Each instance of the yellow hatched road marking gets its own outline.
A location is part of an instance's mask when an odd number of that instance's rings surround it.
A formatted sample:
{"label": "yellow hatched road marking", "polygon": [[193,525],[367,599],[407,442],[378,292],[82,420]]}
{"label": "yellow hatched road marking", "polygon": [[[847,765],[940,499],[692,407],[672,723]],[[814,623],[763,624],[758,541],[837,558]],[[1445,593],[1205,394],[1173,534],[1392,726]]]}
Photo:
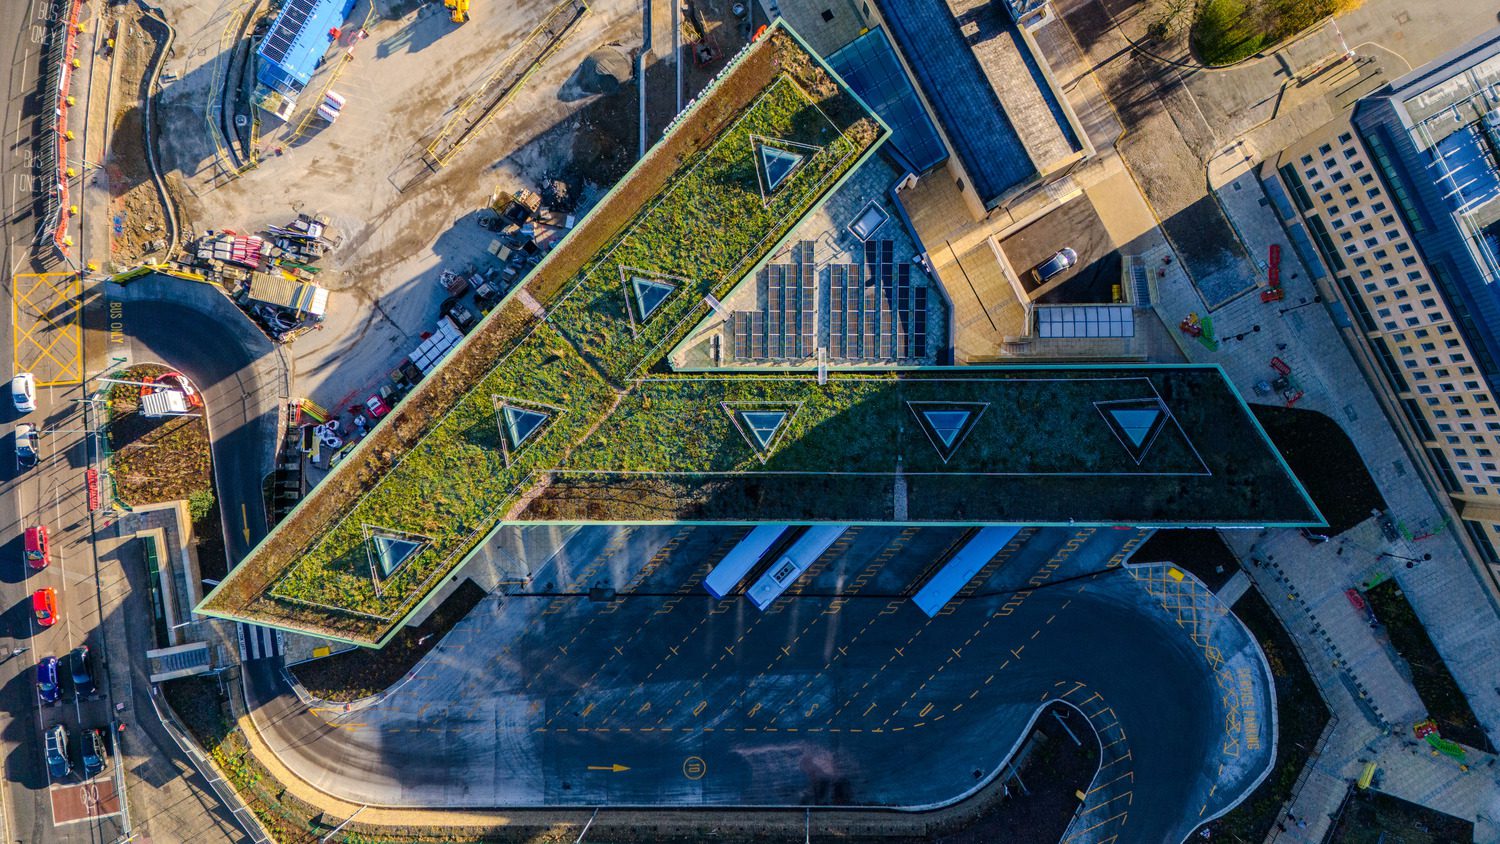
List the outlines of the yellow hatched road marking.
{"label": "yellow hatched road marking", "polygon": [[50,360],[57,372],[37,374],[37,386],[60,386],[82,383],[82,349],[81,328],[82,280],[78,273],[25,273],[13,275],[11,283],[14,364],[17,371],[35,371],[40,364]]}

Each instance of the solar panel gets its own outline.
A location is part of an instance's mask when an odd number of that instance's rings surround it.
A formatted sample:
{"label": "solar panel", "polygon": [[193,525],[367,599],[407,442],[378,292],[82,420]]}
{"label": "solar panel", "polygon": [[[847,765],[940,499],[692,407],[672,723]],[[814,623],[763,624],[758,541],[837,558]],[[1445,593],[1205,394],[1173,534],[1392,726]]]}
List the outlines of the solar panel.
{"label": "solar panel", "polygon": [[816,314],[816,281],[817,281],[812,242],[806,242],[804,252],[804,261],[802,267],[801,290],[801,334],[802,344],[799,351],[802,356],[811,356],[815,353],[817,323]]}
{"label": "solar panel", "polygon": [[913,354],[918,357],[923,357],[926,353],[927,294],[927,287],[919,286],[914,289],[914,347]]}
{"label": "solar panel", "polygon": [[733,324],[733,355],[736,360],[745,360],[750,358],[749,349],[749,338],[750,314],[746,312],[736,312]]}
{"label": "solar panel", "polygon": [[844,312],[844,299],[843,286],[848,272],[842,264],[832,264],[829,270],[829,294],[827,300],[827,308],[829,316],[829,353],[831,357],[840,358],[844,353]]}
{"label": "solar panel", "polygon": [[783,322],[784,330],[783,343],[784,357],[791,358],[800,355],[801,290],[799,281],[800,269],[798,265],[784,266],[783,273],[785,295],[783,301]]}
{"label": "solar panel", "polygon": [[783,291],[778,265],[771,265],[766,271],[768,282],[765,315],[766,324],[767,354],[774,357],[780,355],[781,321],[782,317],[781,306]]}
{"label": "solar panel", "polygon": [[846,334],[848,338],[846,356],[851,359],[859,359],[863,354],[862,271],[862,265],[849,265],[847,269],[849,274],[849,279],[846,283]]}
{"label": "solar panel", "polygon": [[290,50],[297,37],[304,29],[320,0],[289,0],[262,43],[261,54],[275,62],[280,63],[285,61]]}

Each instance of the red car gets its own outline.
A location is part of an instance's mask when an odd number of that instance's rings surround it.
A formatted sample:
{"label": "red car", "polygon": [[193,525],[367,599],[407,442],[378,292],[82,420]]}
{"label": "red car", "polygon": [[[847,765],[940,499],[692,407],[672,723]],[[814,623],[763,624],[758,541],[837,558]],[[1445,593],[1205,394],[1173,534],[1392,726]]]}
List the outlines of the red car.
{"label": "red car", "polygon": [[26,529],[24,535],[24,557],[30,567],[37,570],[45,568],[51,563],[50,550],[49,531],[46,526],[34,526]]}
{"label": "red car", "polygon": [[38,624],[43,627],[50,627],[58,621],[56,591],[51,586],[34,591],[32,598],[33,610]]}

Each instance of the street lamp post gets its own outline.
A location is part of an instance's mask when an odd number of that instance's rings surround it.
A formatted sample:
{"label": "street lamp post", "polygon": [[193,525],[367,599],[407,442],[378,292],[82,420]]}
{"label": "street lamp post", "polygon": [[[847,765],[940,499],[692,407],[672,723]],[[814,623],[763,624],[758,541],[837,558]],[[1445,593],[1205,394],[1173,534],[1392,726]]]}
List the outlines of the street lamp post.
{"label": "street lamp post", "polygon": [[1405,567],[1409,569],[1422,562],[1430,561],[1432,558],[1432,553],[1425,553],[1419,558],[1408,557],[1390,552],[1382,552],[1376,556],[1379,558],[1384,557],[1405,561],[1406,565]]}
{"label": "street lamp post", "polygon": [[1323,301],[1321,295],[1314,295],[1311,300],[1289,307],[1279,309],[1278,314],[1283,316],[1287,313],[1291,311],[1321,303]]}

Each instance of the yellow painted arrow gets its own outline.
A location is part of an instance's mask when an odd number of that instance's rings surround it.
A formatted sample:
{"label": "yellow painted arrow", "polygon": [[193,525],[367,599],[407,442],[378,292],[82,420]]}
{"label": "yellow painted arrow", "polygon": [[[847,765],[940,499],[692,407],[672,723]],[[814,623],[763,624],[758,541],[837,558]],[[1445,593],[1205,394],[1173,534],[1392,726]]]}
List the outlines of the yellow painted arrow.
{"label": "yellow painted arrow", "polygon": [[621,764],[615,763],[616,764],[605,766],[598,766],[590,765],[587,769],[591,771],[606,771],[618,773],[630,770],[630,768]]}
{"label": "yellow painted arrow", "polygon": [[245,543],[248,545],[250,541],[250,530],[248,526],[248,516],[246,503],[242,502],[242,529]]}

